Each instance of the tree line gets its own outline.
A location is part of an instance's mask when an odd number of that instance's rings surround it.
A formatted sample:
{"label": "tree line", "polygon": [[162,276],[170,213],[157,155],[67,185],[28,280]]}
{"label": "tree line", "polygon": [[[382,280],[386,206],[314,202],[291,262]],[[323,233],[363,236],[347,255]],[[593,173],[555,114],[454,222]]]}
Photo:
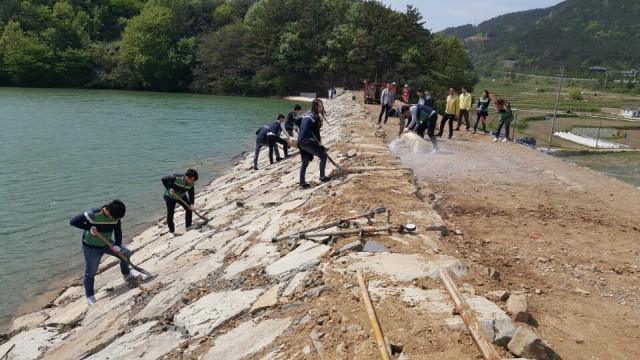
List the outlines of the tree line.
{"label": "tree line", "polygon": [[376,1],[337,0],[15,0],[3,0],[0,4],[0,86],[107,88],[194,92],[236,95],[287,95],[300,91],[320,91],[333,86],[360,89],[364,81],[395,81],[441,93],[448,87],[473,86],[478,80],[461,41],[428,31],[418,10],[409,5],[404,13],[395,11]]}

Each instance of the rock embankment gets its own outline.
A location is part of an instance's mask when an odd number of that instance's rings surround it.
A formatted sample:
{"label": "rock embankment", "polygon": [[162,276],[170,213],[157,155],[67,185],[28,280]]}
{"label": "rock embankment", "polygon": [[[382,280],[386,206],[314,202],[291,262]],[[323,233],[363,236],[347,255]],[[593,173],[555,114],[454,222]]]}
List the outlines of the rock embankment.
{"label": "rock embankment", "polygon": [[[354,271],[361,270],[369,282],[368,288],[389,345],[395,357],[453,359],[476,358],[480,356],[437,275],[440,268],[452,273],[470,307],[474,310],[489,339],[495,343],[502,357],[512,357],[506,348],[517,328],[504,310],[507,296],[493,297],[497,304],[479,294],[464,280],[467,270],[464,263],[450,254],[443,254],[438,245],[448,228],[436,210],[441,208],[434,194],[427,193],[380,139],[385,133],[374,130],[369,114],[347,93],[325,103],[329,115],[321,133],[332,158],[349,171],[343,172],[327,164],[332,181],[319,184],[318,159],[310,164],[306,179],[315,185],[308,189],[298,188],[299,157],[295,156],[270,166],[263,157],[257,171],[252,170],[252,154],[197,195],[200,212],[211,220],[206,226],[170,239],[163,221],[143,232],[131,242],[134,263],[156,275],[132,288],[123,283],[114,260],[106,260],[96,280],[97,305],[87,307],[81,285],[70,286],[45,308],[16,319],[0,350],[0,356],[9,350],[8,359],[280,359],[303,358],[338,359],[372,359],[379,355]],[[342,225],[320,230],[333,232],[353,229],[359,226],[392,228],[388,231],[322,237],[300,236],[273,242],[274,237],[300,232],[342,218]],[[387,212],[350,220],[345,219],[382,207]],[[417,226],[417,232],[396,231],[410,222]],[[529,331],[525,341],[543,343]],[[512,348],[531,349],[526,343]],[[488,270],[486,281],[493,281]]]}

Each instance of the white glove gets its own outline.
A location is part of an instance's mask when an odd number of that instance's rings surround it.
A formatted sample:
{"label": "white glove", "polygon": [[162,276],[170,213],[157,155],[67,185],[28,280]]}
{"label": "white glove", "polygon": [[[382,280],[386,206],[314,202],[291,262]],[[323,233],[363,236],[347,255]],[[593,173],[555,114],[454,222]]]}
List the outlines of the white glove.
{"label": "white glove", "polygon": [[193,204],[192,203],[189,207],[190,211],[194,212],[196,209],[195,205]]}
{"label": "white glove", "polygon": [[113,246],[112,249],[113,252],[116,253],[121,253],[122,251],[122,249],[118,246]]}

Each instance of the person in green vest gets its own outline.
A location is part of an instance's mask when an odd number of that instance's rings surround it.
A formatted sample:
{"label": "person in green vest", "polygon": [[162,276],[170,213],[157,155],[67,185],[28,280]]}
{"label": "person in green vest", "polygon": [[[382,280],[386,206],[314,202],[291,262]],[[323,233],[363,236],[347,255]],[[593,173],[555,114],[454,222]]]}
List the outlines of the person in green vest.
{"label": "person in green vest", "polygon": [[191,230],[197,228],[197,226],[192,226],[192,212],[195,211],[195,191],[194,187],[195,183],[198,179],[198,174],[196,170],[192,169],[188,169],[185,174],[177,174],[166,176],[161,179],[165,189],[163,197],[166,203],[167,211],[167,224],[169,228],[169,237],[172,238],[175,236],[175,225],[173,219],[176,204],[180,204],[185,210],[185,226],[187,230]]}
{"label": "person in green vest", "polygon": [[[94,288],[94,282],[95,276],[98,270],[101,257],[106,254],[116,257],[120,260],[120,269],[125,281],[131,282],[139,279],[140,275],[131,273],[128,262],[118,256],[119,253],[130,259],[131,251],[122,245],[122,239],[121,220],[124,216],[126,211],[125,205],[119,200],[114,200],[100,208],[95,208],[78,215],[70,220],[70,225],[84,230],[82,237],[82,246],[85,263],[85,268],[83,278],[83,284],[88,305],[91,306],[96,303]],[[97,235],[99,234],[113,245],[111,248]]]}

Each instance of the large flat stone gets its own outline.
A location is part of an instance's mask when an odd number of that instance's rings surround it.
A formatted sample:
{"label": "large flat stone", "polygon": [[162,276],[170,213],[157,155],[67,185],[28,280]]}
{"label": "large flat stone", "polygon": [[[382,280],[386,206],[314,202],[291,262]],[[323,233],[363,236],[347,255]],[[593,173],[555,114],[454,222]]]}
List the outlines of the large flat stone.
{"label": "large flat stone", "polygon": [[243,254],[241,258],[233,262],[225,269],[224,276],[225,279],[230,279],[248,269],[255,267],[262,267],[272,262],[280,256],[278,249],[275,245],[260,242],[256,244]]}
{"label": "large flat stone", "polygon": [[158,324],[154,321],[139,326],[117,338],[108,346],[99,352],[86,359],[91,360],[135,359],[143,359],[154,360],[162,357],[178,346],[180,342],[184,340],[180,332],[173,330],[158,331],[154,329]]}
{"label": "large flat stone", "polygon": [[10,328],[9,333],[12,333],[25,330],[29,330],[34,328],[42,324],[49,316],[50,310],[48,309],[44,309],[32,313],[26,314],[17,318],[13,320]]}
{"label": "large flat stone", "polygon": [[257,323],[253,320],[248,321],[216,339],[213,346],[210,350],[202,359],[207,360],[232,359],[239,359],[257,352],[267,346],[288,329],[291,323],[291,319],[273,319],[267,320]]}
{"label": "large flat stone", "polygon": [[45,328],[36,328],[19,333],[0,346],[0,355],[4,355],[13,345],[15,345],[8,355],[8,360],[34,360],[40,357],[45,349],[50,346],[61,341],[62,337],[58,335],[57,330]]}
{"label": "large flat stone", "polygon": [[287,284],[285,283],[281,283],[274,286],[261,295],[252,306],[250,310],[250,313],[254,314],[259,311],[270,308],[278,304],[278,294],[282,288]]}
{"label": "large flat stone", "polygon": [[[464,299],[470,307],[475,313],[476,317],[483,328],[487,336],[493,343],[501,346],[505,346],[515,333],[516,329],[508,315],[494,303],[483,297],[477,296],[472,296]],[[463,320],[459,315],[444,321],[453,329],[466,329]]]}
{"label": "large flat stone", "polygon": [[312,241],[303,241],[297,248],[283,257],[266,267],[265,272],[269,275],[275,277],[285,274],[293,270],[305,270],[318,264],[323,255],[330,250],[330,247],[326,245],[316,243]]}
{"label": "large flat stone", "polygon": [[304,281],[308,273],[309,272],[303,271],[297,273],[289,283],[285,289],[282,294],[282,296],[287,297],[298,291],[302,288]]}
{"label": "large flat stone", "polygon": [[515,355],[523,358],[539,360],[551,360],[562,359],[555,351],[528,329],[521,327],[516,330],[511,340],[508,344],[508,349]]}
{"label": "large flat stone", "polygon": [[250,308],[253,303],[265,289],[254,289],[249,291],[241,290],[237,290],[228,292],[212,293],[205,296],[193,303],[180,310],[174,317],[174,324],[186,329],[191,336],[205,336],[218,327]]}
{"label": "large flat stone", "polygon": [[393,281],[409,281],[423,277],[438,278],[438,268],[447,269],[459,276],[466,275],[466,269],[460,260],[452,257],[440,255],[412,254],[388,253],[353,253],[342,258],[355,261],[347,267],[347,270],[365,270],[371,272],[390,276]]}

